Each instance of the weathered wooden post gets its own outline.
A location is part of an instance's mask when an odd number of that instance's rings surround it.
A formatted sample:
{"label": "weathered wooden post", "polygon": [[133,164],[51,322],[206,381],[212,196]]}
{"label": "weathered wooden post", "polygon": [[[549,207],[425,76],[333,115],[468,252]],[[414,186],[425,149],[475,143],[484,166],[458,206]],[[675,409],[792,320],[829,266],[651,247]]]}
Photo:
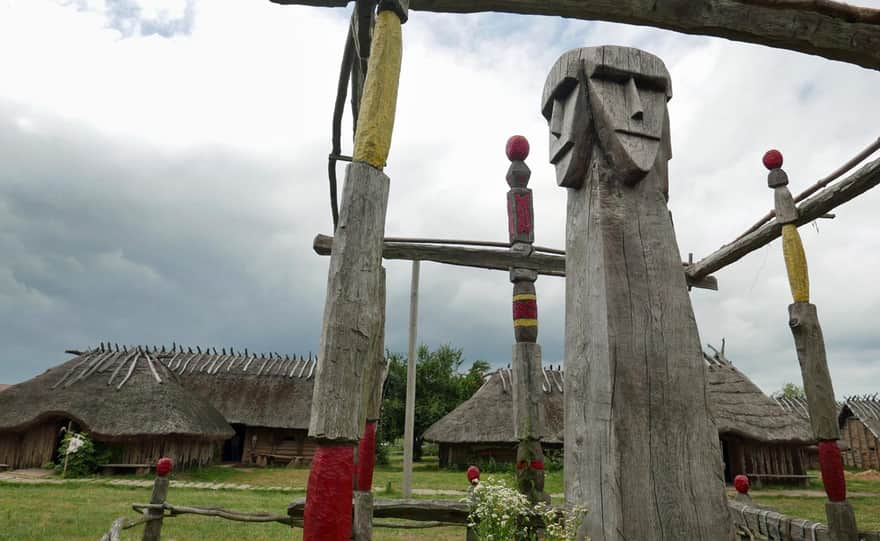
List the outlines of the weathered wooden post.
{"label": "weathered wooden post", "polygon": [[[466,474],[469,486],[468,487],[468,502],[472,512],[474,503],[474,492],[480,481],[480,471],[478,467],[474,465],[468,467]],[[477,541],[477,533],[473,527],[471,527],[469,522],[466,532],[466,541]]]}
{"label": "weathered wooden post", "polygon": [[788,187],[788,177],[782,168],[783,156],[778,150],[770,150],[763,156],[763,162],[768,171],[768,186],[774,190],[775,214],[777,222],[782,225],[783,251],[793,302],[789,307],[789,325],[794,338],[804,386],[813,434],[819,442],[819,458],[823,484],[829,500],[826,504],[826,514],[830,536],[833,541],[858,541],[858,533],[853,509],[846,499],[846,485],[841,454],[837,441],[840,437],[836,402],[827,362],[823,334],[818,320],[816,306],[809,302],[809,281],[806,257],[797,227],[798,211]]}
{"label": "weathered wooden post", "polygon": [[342,196],[340,215],[330,264],[319,357],[314,388],[309,434],[319,442],[311,467],[304,518],[304,541],[344,541],[350,538],[352,530],[352,504],[354,477],[354,448],[363,429],[362,394],[352,389],[362,389],[364,373],[384,323],[381,310],[380,285],[382,246],[390,180],[382,171],[389,153],[396,106],[402,51],[402,24],[407,18],[408,2],[404,0],[382,0],[378,6],[367,75],[361,100],[352,162],[349,166]]}
{"label": "weathered wooden post", "polygon": [[[510,280],[513,284],[513,320],[515,341],[512,353],[512,373],[514,434],[518,441],[516,461],[516,474],[518,490],[533,503],[545,502],[544,485],[544,457],[540,440],[543,435],[542,405],[543,399],[541,346],[537,343],[538,329],[538,316],[535,284],[537,272],[529,269],[510,268]],[[506,153],[511,164],[505,177],[510,188],[507,194],[507,204],[509,239],[512,251],[525,254],[532,253],[534,240],[534,215],[532,190],[527,187],[531,173],[524,161],[529,153],[529,143],[525,137],[516,135],[507,140]]]}
{"label": "weathered wooden post", "polygon": [[402,494],[404,498],[410,498],[412,485],[414,432],[415,412],[416,378],[418,346],[417,341],[418,299],[420,268],[420,261],[416,259],[412,263],[409,322],[409,334],[408,353],[406,377],[404,448]]}
{"label": "weathered wooden post", "polygon": [[[363,397],[365,416],[364,431],[359,443],[356,481],[354,497],[354,508],[352,537],[356,541],[370,541],[372,537],[373,494],[371,493],[375,461],[377,423],[380,417],[383,385],[386,373],[387,364],[385,360],[384,341],[384,323],[372,345],[363,386]],[[379,290],[381,315],[384,322],[386,299],[385,269],[381,268]]]}
{"label": "weathered wooden post", "polygon": [[[164,504],[166,500],[169,487],[169,481],[168,476],[170,473],[173,465],[171,459],[167,458],[160,458],[156,466],[156,476],[150,501],[149,504]],[[146,516],[152,518],[145,523],[142,537],[142,541],[159,541],[161,537],[162,519],[164,513],[164,509],[147,509]]]}
{"label": "weathered wooden post", "polygon": [[704,361],[667,202],[668,194],[667,162],[671,156],[667,101],[671,96],[671,79],[661,59],[635,48],[604,46],[576,49],[562,55],[551,70],[544,89],[542,107],[550,129],[550,161],[555,165],[558,185],[567,188],[565,394],[565,502],[588,508],[587,529],[592,541],[653,540],[726,541],[735,538],[725,499],[719,440],[707,406]]}

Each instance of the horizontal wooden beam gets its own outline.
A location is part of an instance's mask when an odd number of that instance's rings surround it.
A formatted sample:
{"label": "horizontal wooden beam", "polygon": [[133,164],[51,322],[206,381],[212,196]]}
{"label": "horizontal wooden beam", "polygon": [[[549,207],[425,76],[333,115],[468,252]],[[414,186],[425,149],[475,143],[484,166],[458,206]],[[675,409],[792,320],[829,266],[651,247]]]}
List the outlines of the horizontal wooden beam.
{"label": "horizontal wooden beam", "polygon": [[[494,270],[507,271],[513,267],[533,270],[542,275],[565,277],[565,256],[561,255],[533,252],[527,255],[507,249],[498,249],[398,242],[390,242],[386,240],[383,246],[383,258],[393,260],[421,260],[453,265]],[[313,249],[320,255],[329,255],[332,251],[333,237],[319,234],[314,238]],[[705,289],[718,290],[717,280],[713,277],[705,276],[698,279],[688,278],[688,286]]]}
{"label": "horizontal wooden beam", "polygon": [[[800,226],[821,217],[832,210],[880,184],[880,158],[867,164],[848,177],[814,195],[798,206],[799,216],[796,225]],[[746,255],[766,245],[781,236],[781,225],[774,220],[733,242],[723,246],[717,251],[687,267],[686,273],[691,280],[696,280],[715,272],[737,261]]]}
{"label": "horizontal wooden beam", "polygon": [[[854,6],[828,0],[411,0],[410,7],[414,10],[455,13],[498,12],[559,16],[578,19],[607,21],[655,27],[684,33],[713,36],[817,55],[873,69],[880,69],[880,10]],[[331,7],[347,6],[347,0],[271,0],[276,3]]]}

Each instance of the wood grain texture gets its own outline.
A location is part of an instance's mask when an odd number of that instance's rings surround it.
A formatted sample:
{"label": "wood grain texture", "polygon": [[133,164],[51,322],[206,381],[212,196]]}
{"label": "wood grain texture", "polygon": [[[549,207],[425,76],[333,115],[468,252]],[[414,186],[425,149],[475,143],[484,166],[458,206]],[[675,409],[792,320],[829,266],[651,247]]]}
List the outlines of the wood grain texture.
{"label": "wood grain texture", "polygon": [[362,388],[364,372],[382,326],[382,303],[380,286],[382,244],[390,181],[383,173],[367,164],[355,162],[349,165],[343,192],[340,218],[328,275],[327,292],[314,388],[309,431],[310,436],[318,439],[355,442],[359,438],[363,425],[361,392],[351,392]]}
{"label": "wood grain texture", "polygon": [[364,411],[364,421],[378,421],[381,413],[382,392],[386,375],[387,364],[385,357],[385,325],[386,303],[386,273],[385,268],[381,266],[379,274],[379,282],[377,295],[379,302],[379,318],[381,322],[378,326],[376,334],[372,342],[367,363],[367,376],[364,380],[363,399],[366,405]]}
{"label": "wood grain texture", "polygon": [[795,343],[809,409],[811,426],[815,437],[819,440],[838,440],[840,436],[836,403],[830,373],[828,369],[823,334],[818,320],[816,306],[805,302],[795,302],[789,306],[789,324]]}
{"label": "wood grain texture", "polygon": [[859,541],[859,535],[853,508],[847,501],[835,502],[830,501],[825,503],[826,516],[828,520],[829,537],[831,541]]}
{"label": "wood grain texture", "polygon": [[[565,503],[585,506],[590,511],[585,520],[592,541],[657,540],[684,540],[718,541],[734,539],[725,499],[718,434],[708,406],[704,361],[687,286],[680,273],[679,251],[667,203],[670,138],[666,102],[670,86],[645,85],[645,80],[669,81],[661,60],[643,51],[622,47],[605,46],[565,52],[556,66],[567,58],[584,58],[576,87],[568,89],[554,70],[546,80],[553,102],[550,115],[551,139],[566,140],[574,147],[592,144],[581,189],[567,188],[565,358]],[[590,128],[595,134],[551,132],[560,97],[588,85]],[[608,68],[625,75],[611,78],[600,70]],[[565,108],[566,117],[576,112]]]}
{"label": "wood grain texture", "polygon": [[[651,26],[691,34],[708,35],[817,55],[874,69],[880,69],[880,11],[850,6],[837,2],[794,0],[668,0],[664,1],[644,0],[411,0],[410,9],[418,11],[469,13],[490,11],[542,15],[553,15],[576,19],[599,20]],[[271,0],[276,3],[334,7],[346,6],[347,2],[340,0]]]}
{"label": "wood grain texture", "polygon": [[396,107],[402,56],[402,40],[401,21],[393,11],[382,11],[377,15],[368,67],[368,71],[361,100],[353,156],[354,160],[368,163],[379,169],[384,168],[390,149]]}
{"label": "wood grain texture", "polygon": [[715,541],[733,538],[724,502],[719,443],[708,409],[702,355],[695,320],[684,280],[680,277],[677,245],[657,172],[630,188],[619,184],[596,162],[583,189],[568,191],[565,368],[565,438],[566,502],[588,506],[589,534],[594,541],[681,539]]}
{"label": "wood grain texture", "polygon": [[[854,173],[806,200],[798,208],[798,218],[795,224],[799,226],[809,223],[880,184],[880,158],[866,164]],[[697,279],[715,272],[737,261],[746,255],[768,244],[780,236],[782,225],[776,221],[771,221],[752,232],[733,242],[723,246],[718,250],[686,268],[687,275],[692,279]]]}
{"label": "wood grain texture", "polygon": [[372,541],[373,515],[373,496],[371,492],[354,491],[354,505],[352,533],[352,537],[353,541]]}
{"label": "wood grain texture", "polygon": [[[393,260],[414,260],[431,261],[439,263],[485,269],[507,271],[512,268],[533,270],[542,275],[565,277],[565,256],[533,252],[528,255],[518,253],[503,249],[473,248],[415,243],[385,242],[383,246],[383,258]],[[334,237],[320,234],[313,240],[313,250],[320,255],[330,255],[333,251]],[[718,290],[718,283],[714,277],[704,275],[694,279],[688,277],[688,286],[713,290]],[[688,267],[683,266],[686,273]]]}
{"label": "wood grain texture", "polygon": [[547,424],[542,418],[544,393],[541,387],[544,381],[541,345],[534,343],[518,343],[513,345],[511,368],[512,368],[512,384],[514,433],[517,440],[530,439],[538,440],[545,436],[543,429]]}
{"label": "wood grain texture", "polygon": [[[164,504],[167,497],[170,482],[168,477],[157,477],[154,482],[153,490],[150,500],[150,504]],[[161,537],[162,522],[162,518],[157,518],[146,523],[143,530],[142,541],[159,541]],[[161,509],[159,510],[151,509],[144,512],[148,517],[162,517],[164,513]]]}

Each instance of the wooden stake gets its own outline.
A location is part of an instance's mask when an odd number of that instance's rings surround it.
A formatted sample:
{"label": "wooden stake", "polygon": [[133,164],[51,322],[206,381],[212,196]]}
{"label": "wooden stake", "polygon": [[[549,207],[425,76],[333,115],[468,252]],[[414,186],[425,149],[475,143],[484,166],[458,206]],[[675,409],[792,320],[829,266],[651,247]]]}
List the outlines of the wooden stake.
{"label": "wooden stake", "polygon": [[417,330],[418,308],[418,297],[420,261],[414,260],[412,266],[410,306],[409,345],[408,356],[405,413],[404,443],[403,482],[403,498],[411,498],[411,484],[413,460],[414,426],[416,382]]}

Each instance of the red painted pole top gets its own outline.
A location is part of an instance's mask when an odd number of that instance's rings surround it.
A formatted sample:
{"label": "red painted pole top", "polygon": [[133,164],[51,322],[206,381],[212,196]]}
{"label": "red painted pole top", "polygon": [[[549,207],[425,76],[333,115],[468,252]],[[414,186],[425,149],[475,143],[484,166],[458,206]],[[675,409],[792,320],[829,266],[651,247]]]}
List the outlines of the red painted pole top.
{"label": "red painted pole top", "polygon": [[168,475],[172,470],[173,464],[172,459],[165,457],[159,459],[156,465],[156,472],[159,477],[164,477]]}
{"label": "red painted pole top", "polygon": [[524,161],[529,155],[530,148],[528,140],[523,135],[513,135],[507,140],[506,147],[506,155],[510,161]]}
{"label": "red painted pole top", "polygon": [[744,475],[737,475],[734,480],[734,484],[735,488],[739,493],[744,494],[748,494],[750,487],[750,483],[748,477]]}
{"label": "red painted pole top", "polygon": [[471,465],[467,470],[467,477],[468,481],[472,484],[479,480],[480,476],[480,471],[477,466]]}
{"label": "red painted pole top", "polygon": [[782,167],[783,163],[783,156],[780,150],[772,149],[767,151],[764,155],[762,160],[764,165],[768,170],[772,170],[777,169]]}

